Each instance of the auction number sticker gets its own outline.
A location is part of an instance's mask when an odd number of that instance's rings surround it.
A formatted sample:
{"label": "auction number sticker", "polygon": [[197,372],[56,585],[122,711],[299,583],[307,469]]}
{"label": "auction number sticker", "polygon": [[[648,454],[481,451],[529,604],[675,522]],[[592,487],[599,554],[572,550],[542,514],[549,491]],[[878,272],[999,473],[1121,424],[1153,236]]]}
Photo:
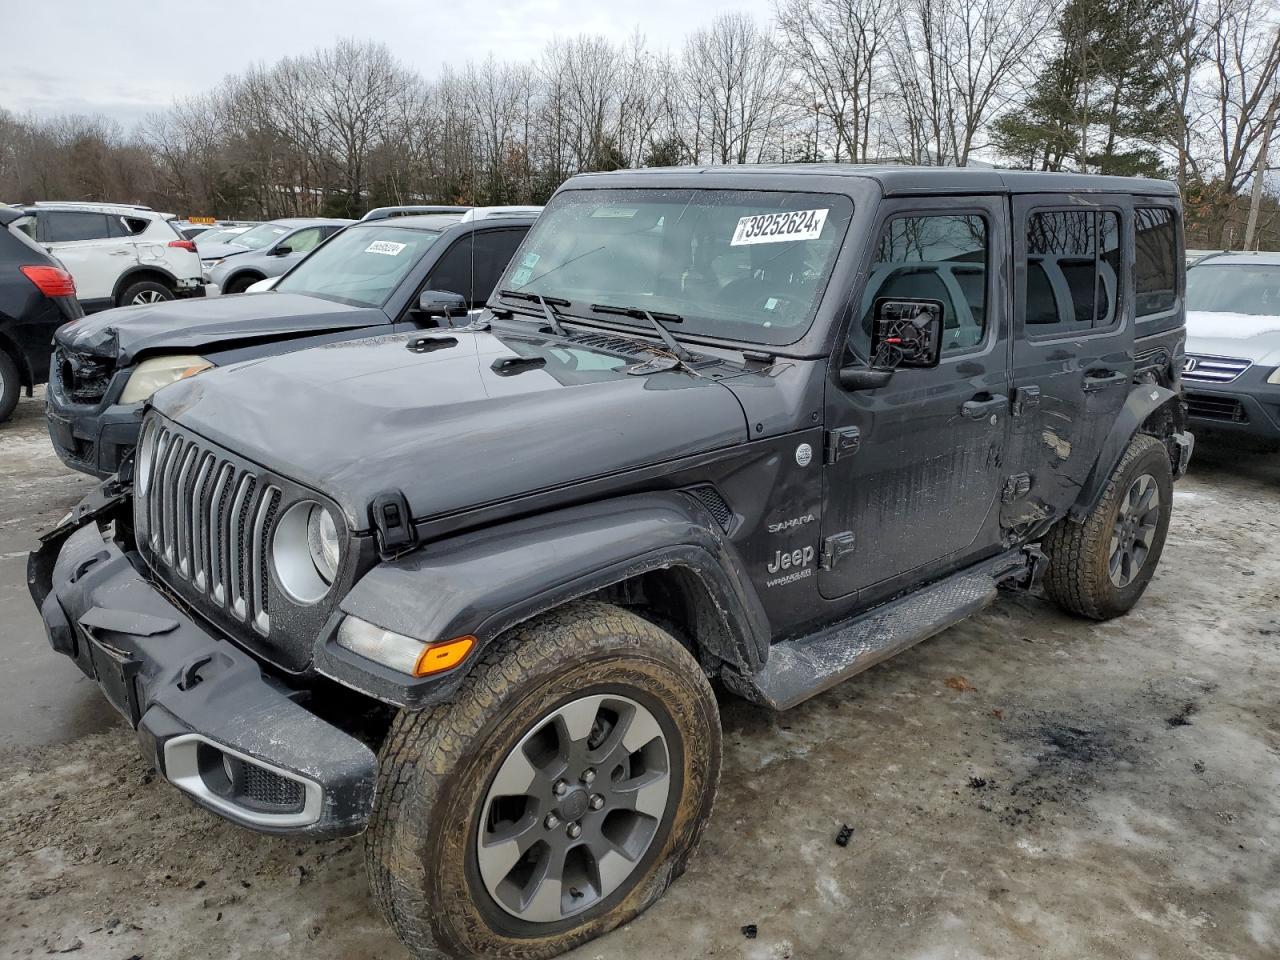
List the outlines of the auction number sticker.
{"label": "auction number sticker", "polygon": [[364,252],[378,254],[393,256],[397,256],[406,248],[407,244],[382,240],[371,242]]}
{"label": "auction number sticker", "polygon": [[731,246],[818,239],[830,209],[815,209],[746,216],[739,219],[731,241]]}

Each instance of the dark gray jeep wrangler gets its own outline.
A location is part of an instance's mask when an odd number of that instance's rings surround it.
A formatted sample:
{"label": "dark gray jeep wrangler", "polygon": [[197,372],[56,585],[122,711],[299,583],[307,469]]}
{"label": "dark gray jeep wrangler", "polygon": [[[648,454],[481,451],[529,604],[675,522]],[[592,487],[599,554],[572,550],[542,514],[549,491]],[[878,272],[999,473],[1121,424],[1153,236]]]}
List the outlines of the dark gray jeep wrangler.
{"label": "dark gray jeep wrangler", "polygon": [[136,458],[46,537],[29,570],[53,648],[73,658],[136,729],[144,753],[168,780],[214,813],[256,830],[334,835],[364,832],[372,887],[391,924],[416,955],[548,957],[636,917],[682,872],[711,811],[722,754],[714,683],[767,708],[785,709],[952,625],[1010,589],[1036,588],[1081,617],[1113,618],[1135,605],[1155,571],[1169,523],[1173,484],[1193,448],[1179,391],[1184,329],[1180,201],[1170,185],[1153,181],[971,170],[789,166],[623,172],[575,177],[561,188],[527,237],[482,314],[470,326],[344,342],[216,370],[162,389],[151,400]]}

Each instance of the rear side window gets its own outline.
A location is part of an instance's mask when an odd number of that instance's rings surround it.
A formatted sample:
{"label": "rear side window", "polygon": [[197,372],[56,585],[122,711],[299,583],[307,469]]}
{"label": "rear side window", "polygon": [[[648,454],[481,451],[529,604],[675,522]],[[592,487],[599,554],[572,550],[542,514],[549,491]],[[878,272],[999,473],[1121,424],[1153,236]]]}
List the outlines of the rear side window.
{"label": "rear side window", "polygon": [[1025,296],[1025,322],[1031,335],[1057,336],[1110,327],[1115,321],[1120,278],[1119,217],[1113,211],[1073,211],[1034,212],[1027,220],[1027,284]]}
{"label": "rear side window", "polygon": [[981,343],[986,327],[986,295],[988,248],[987,227],[984,218],[975,214],[959,215],[911,216],[890,220],[883,229],[872,274],[864,290],[862,309],[862,342],[869,343],[875,301],[880,298],[936,299],[944,305],[943,355],[963,351]]}
{"label": "rear side window", "polygon": [[1167,208],[1149,207],[1137,207],[1135,217],[1135,253],[1136,315],[1140,318],[1173,310],[1177,297],[1179,268],[1181,261],[1178,255],[1176,226],[1173,211]]}
{"label": "rear side window", "polygon": [[64,211],[43,211],[38,214],[42,239],[46,242],[68,242],[110,238],[112,234],[107,215],[95,213]]}

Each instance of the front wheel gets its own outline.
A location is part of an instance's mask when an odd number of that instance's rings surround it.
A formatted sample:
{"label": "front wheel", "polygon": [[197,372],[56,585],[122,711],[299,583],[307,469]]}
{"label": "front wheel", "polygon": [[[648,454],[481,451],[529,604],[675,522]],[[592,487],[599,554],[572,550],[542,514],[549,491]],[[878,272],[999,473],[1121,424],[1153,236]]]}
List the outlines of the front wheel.
{"label": "front wheel", "polygon": [[1112,474],[1100,500],[1082,524],[1065,517],[1049,532],[1042,545],[1050,563],[1043,583],[1048,596],[1069,612],[1101,621],[1124,614],[1138,601],[1153,575],[1161,555],[1171,515],[1173,480],[1168,450],[1160,440],[1147,434],[1134,437]]}
{"label": "front wheel", "polygon": [[711,810],[719,771],[721,738],[716,700],[696,660],[668,632],[612,604],[583,601],[519,627],[474,667],[450,705],[398,716],[381,751],[378,798],[366,841],[366,861],[375,898],[398,935],[417,956],[551,957],[628,922],[654,902],[686,866]]}

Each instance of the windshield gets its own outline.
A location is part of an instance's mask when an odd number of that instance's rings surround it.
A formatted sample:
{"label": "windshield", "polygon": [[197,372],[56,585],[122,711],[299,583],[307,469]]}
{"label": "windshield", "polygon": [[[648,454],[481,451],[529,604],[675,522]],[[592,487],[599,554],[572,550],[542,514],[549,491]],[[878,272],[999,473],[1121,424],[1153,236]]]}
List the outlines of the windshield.
{"label": "windshield", "polygon": [[348,228],[301,262],[274,287],[275,291],[315,295],[358,306],[382,306],[416,263],[440,235],[440,231],[378,226]]}
{"label": "windshield", "polygon": [[498,288],[568,300],[561,313],[648,327],[646,320],[593,312],[593,305],[644,309],[662,315],[677,334],[694,334],[778,345],[796,342],[810,326],[853,211],[850,199],[834,195],[755,191],[614,189],[566,191],[555,198],[538,219]]}
{"label": "windshield", "polygon": [[291,227],[279,224],[266,223],[231,238],[228,242],[234,245],[252,249],[258,249],[269,244],[290,231]]}
{"label": "windshield", "polygon": [[1187,305],[1188,311],[1198,311],[1258,315],[1280,316],[1280,265],[1252,264],[1210,264],[1197,265],[1187,270],[1186,283]]}

